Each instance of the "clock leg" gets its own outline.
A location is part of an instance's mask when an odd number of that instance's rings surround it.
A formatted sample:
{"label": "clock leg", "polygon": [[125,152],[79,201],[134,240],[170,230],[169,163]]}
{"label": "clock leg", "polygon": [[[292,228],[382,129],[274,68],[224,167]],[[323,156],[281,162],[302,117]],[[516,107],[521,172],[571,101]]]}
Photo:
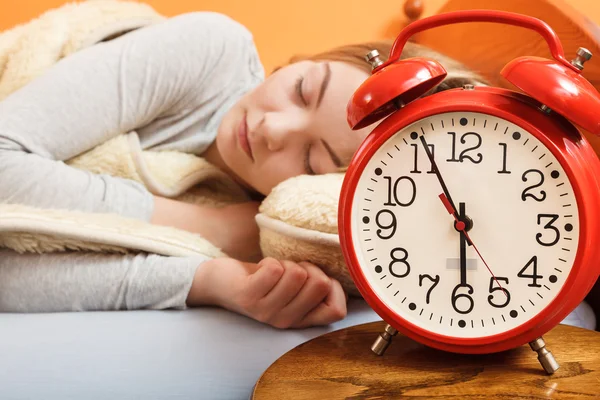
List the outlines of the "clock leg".
{"label": "clock leg", "polygon": [[379,335],[376,340],[372,345],[371,349],[375,354],[379,355],[383,355],[391,343],[392,337],[397,335],[398,331],[391,326],[390,325],[386,325],[384,332]]}
{"label": "clock leg", "polygon": [[559,365],[554,357],[550,351],[546,347],[545,341],[540,337],[529,343],[532,350],[538,353],[538,359],[540,363],[544,369],[548,374],[552,374],[559,369]]}

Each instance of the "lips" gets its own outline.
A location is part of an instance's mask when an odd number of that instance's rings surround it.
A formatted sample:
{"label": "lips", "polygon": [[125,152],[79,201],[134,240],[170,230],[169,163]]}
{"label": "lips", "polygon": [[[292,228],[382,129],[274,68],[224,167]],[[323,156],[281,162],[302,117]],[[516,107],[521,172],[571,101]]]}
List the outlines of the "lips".
{"label": "lips", "polygon": [[254,159],[248,138],[247,119],[245,113],[244,116],[240,122],[238,129],[238,137],[240,146],[245,153],[249,156],[252,161],[254,161]]}

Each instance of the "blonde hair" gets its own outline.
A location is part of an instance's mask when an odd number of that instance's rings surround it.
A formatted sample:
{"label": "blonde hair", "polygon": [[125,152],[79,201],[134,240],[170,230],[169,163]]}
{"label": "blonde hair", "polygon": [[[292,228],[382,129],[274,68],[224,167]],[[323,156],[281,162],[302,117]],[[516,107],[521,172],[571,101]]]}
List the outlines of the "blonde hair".
{"label": "blonde hair", "polygon": [[[400,57],[402,59],[417,57],[425,57],[433,59],[441,63],[448,73],[443,82],[426,94],[428,95],[452,88],[461,87],[466,84],[472,84],[477,86],[488,85],[484,78],[458,61],[419,44],[407,42]],[[317,61],[337,61],[346,63],[365,71],[370,74],[371,72],[371,66],[365,59],[365,55],[372,50],[377,50],[380,55],[380,59],[385,62],[388,58],[393,44],[393,40],[381,40],[340,46],[323,52],[308,56],[302,55],[293,56],[287,63],[290,64],[304,60]],[[348,169],[346,165],[338,169],[337,172],[344,172]]]}
{"label": "blonde hair", "polygon": [[[377,50],[382,61],[387,61],[393,42],[392,40],[381,40],[340,46],[323,52],[308,56],[302,55],[293,56],[288,62],[289,64],[304,60],[317,61],[337,61],[346,63],[358,68],[370,74],[371,72],[371,66],[365,59],[365,55],[372,50]],[[474,71],[470,69],[460,62],[424,46],[407,41],[400,58],[403,59],[417,57],[424,57],[433,59],[441,63],[448,73],[443,82],[435,88],[433,93],[456,87],[461,87],[465,84],[484,85],[488,85],[485,79]]]}

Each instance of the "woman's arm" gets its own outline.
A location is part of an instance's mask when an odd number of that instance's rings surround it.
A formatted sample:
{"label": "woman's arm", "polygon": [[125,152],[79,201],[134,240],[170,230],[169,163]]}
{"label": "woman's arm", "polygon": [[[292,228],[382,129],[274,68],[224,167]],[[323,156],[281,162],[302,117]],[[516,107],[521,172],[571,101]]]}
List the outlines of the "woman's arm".
{"label": "woman's arm", "polygon": [[[45,208],[59,208],[92,212],[110,212],[149,221],[153,210],[153,197],[137,182],[105,175],[97,175],[67,166],[63,162],[98,145],[117,135],[136,129],[143,131],[151,122],[160,121],[154,132],[146,132],[143,140],[149,147],[160,139],[146,135],[161,135],[161,130],[174,129],[167,122],[178,116],[191,114],[196,107],[204,115],[211,115],[224,104],[225,97],[237,94],[236,82],[248,74],[248,63],[253,47],[250,34],[240,25],[225,16],[213,13],[194,13],[176,17],[155,25],[140,29],[108,42],[95,45],[63,59],[38,78],[0,102],[0,202],[25,204]],[[179,125],[192,124],[191,120],[180,120]],[[208,135],[199,126],[197,136]],[[176,138],[178,130],[168,132]],[[213,139],[205,137],[207,144]]]}
{"label": "woman's arm", "polygon": [[169,257],[147,254],[126,255],[83,252],[70,253],[20,254],[3,248],[0,252],[0,312],[51,312],[180,308],[212,305],[224,308],[278,328],[301,328],[328,324],[343,319],[346,315],[346,297],[339,282],[326,276],[319,268],[309,263],[297,263],[266,258],[257,264],[245,263],[229,258],[207,259],[203,256],[185,257]]}
{"label": "woman's arm", "polygon": [[41,254],[30,253],[20,254],[8,249],[0,249],[0,312],[48,312],[182,308],[186,307],[185,302],[192,284],[194,275],[199,266],[208,259],[204,256],[182,257],[168,257],[143,253],[129,255],[82,252],[49,253]]}
{"label": "woman's arm", "polygon": [[222,250],[231,257],[247,262],[257,262],[262,258],[259,242],[259,229],[255,219],[260,203],[256,202],[248,202],[233,204],[218,208],[187,203],[172,199],[155,196],[154,201],[155,206],[150,222],[157,225],[171,226],[198,234]]}

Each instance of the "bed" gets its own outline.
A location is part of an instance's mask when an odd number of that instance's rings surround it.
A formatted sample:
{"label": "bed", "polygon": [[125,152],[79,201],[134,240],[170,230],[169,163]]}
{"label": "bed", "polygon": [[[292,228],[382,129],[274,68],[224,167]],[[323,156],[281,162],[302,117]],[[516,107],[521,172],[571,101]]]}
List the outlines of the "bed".
{"label": "bed", "polygon": [[[297,330],[279,330],[217,308],[206,308],[193,310],[39,314],[0,314],[0,353],[3,357],[0,372],[0,398],[5,399],[169,399],[245,399],[250,396],[254,383],[268,366],[287,351],[310,339],[327,332],[380,319],[360,298],[349,301],[349,313],[346,319],[326,327]],[[508,60],[523,54],[547,56],[545,46],[539,38],[509,27],[477,24],[463,24],[441,28],[419,35],[416,41],[444,52],[462,61],[491,79],[498,76],[498,71]],[[545,19],[563,39],[566,55],[573,56],[577,47],[584,46],[600,57],[600,39],[598,27],[561,0],[528,1],[449,0],[439,12],[472,8],[493,8],[524,13]],[[587,63],[584,75],[600,89],[600,61]],[[564,323],[584,325],[590,320],[591,308],[582,307]],[[402,16],[402,21],[422,15],[421,1],[409,0],[406,5],[407,17]],[[597,285],[587,300],[600,313],[600,290]],[[600,141],[590,137],[596,149],[600,153]],[[511,40],[512,35],[519,35],[520,40]],[[498,81],[504,87],[506,82]]]}

